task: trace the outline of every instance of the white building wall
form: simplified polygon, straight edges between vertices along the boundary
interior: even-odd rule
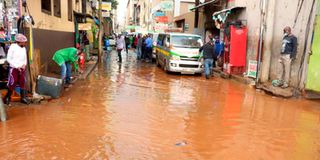
[[[270,54],[272,59],[264,59],[263,62],[270,61],[270,63],[265,63],[269,66],[268,73],[262,73],[264,74],[268,74],[268,79],[270,80],[277,79],[279,72],[278,68],[280,67],[279,61],[281,46],[283,35],[283,29],[286,25],[292,27],[293,34],[297,36],[299,45],[298,44],[298,48],[297,59],[292,63],[291,80],[291,86],[299,86],[299,77],[302,76],[298,74],[301,67],[302,56],[304,53],[304,49],[306,40],[308,19],[310,15],[312,4],[312,0],[308,1],[304,1],[304,5],[303,3],[299,14],[297,14],[298,10],[299,10],[298,5],[299,0],[274,0],[274,6],[268,6],[266,13],[266,29],[265,33],[268,33],[264,37],[264,45],[268,44],[270,45],[265,46],[263,54]],[[256,60],[258,52],[259,35],[261,15],[260,6],[260,0],[235,0],[230,3],[228,7],[245,7],[245,9],[236,17],[241,20],[246,20],[247,25],[248,29],[248,39],[247,56],[247,60]],[[268,1],[273,1],[271,0],[265,0]]]

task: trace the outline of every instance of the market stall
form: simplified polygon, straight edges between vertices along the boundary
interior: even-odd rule
[[[10,45],[10,42],[7,37],[5,33],[3,28],[0,28],[0,89],[4,89],[7,81],[8,75],[8,66],[6,62],[6,59],[7,51]]]
[[[8,76],[8,66],[6,62],[6,57],[8,49],[9,48],[12,41],[14,41],[14,37],[18,32],[18,21],[20,13],[20,8],[19,10],[20,5],[19,2],[21,1],[5,0],[7,1],[0,0],[0,11],[1,9],[0,16],[0,89],[2,89],[6,86],[4,84],[6,83]]]

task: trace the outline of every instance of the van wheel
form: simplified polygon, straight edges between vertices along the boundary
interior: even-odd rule
[[[157,55],[156,58],[156,66],[159,67],[161,66],[159,62],[159,59]]]
[[[200,76],[198,77],[202,76],[202,73],[195,73],[195,76]]]
[[[164,71],[167,73],[169,73],[169,71],[167,67],[167,62],[165,60],[165,64],[163,66]]]

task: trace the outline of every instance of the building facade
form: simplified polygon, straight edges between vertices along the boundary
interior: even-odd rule
[[[175,3],[175,8],[179,8],[179,10],[175,9],[174,26],[176,28],[180,28],[186,33],[194,33],[194,28],[195,14],[196,13],[191,10],[192,9],[195,7],[195,0],[179,0],[179,2]]]
[[[316,10],[315,0],[301,2],[297,0],[288,1],[284,0],[266,0],[262,1],[258,0],[208,0],[196,7],[200,12],[204,12],[205,21],[203,22],[204,26],[203,35],[210,33],[217,35],[223,38],[224,32],[224,25],[229,22],[241,21],[248,28],[247,41],[247,68],[249,61],[254,61],[259,62],[258,56],[261,55],[261,64],[258,73],[260,82],[264,83],[278,78],[280,65],[279,61],[283,35],[283,28],[287,26],[291,26],[293,34],[297,36],[298,40],[298,48],[297,59],[293,61],[290,82],[291,86],[301,89],[304,87],[306,72],[305,73],[309,49],[311,41],[310,33],[313,29],[313,23]],[[222,19],[226,22],[220,25],[216,23],[218,19]],[[259,52],[259,45],[261,39],[263,45],[262,52]],[[214,14],[217,19],[213,19]]]
[[[126,25],[131,27],[135,25],[135,31],[140,32],[159,32],[164,31],[164,30],[174,26],[173,18],[175,13],[175,1],[161,0],[129,0],[127,6]]]
[[[30,13],[25,13],[23,9],[21,14],[30,14],[33,18],[35,23],[33,26],[34,48],[40,49],[41,55],[41,61],[43,68],[42,67],[43,72],[51,71],[57,68],[52,60],[53,53],[59,49],[67,47],[72,47],[76,45],[74,44],[75,38],[74,11],[79,13],[83,11],[82,2],[78,0],[34,0],[32,1],[27,1],[27,3]]]

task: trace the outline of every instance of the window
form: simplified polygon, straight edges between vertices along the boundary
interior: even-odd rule
[[[54,0],[54,16],[59,17],[61,17],[61,4],[60,0]]]
[[[170,44],[170,37],[171,36],[167,35],[165,42],[166,45],[167,43]]]
[[[189,48],[200,48],[202,46],[202,42],[201,37],[193,36],[176,35],[172,36],[172,42],[174,47]]]
[[[68,20],[71,21],[72,21],[73,9],[73,5],[72,0],[68,0]]]
[[[184,19],[182,20],[176,21],[176,25],[178,28],[182,28],[184,32],[185,19],[184,21]]]
[[[46,13],[51,15],[51,0],[41,0],[41,8],[42,12]]]
[[[158,39],[157,43],[159,46],[163,46],[164,41],[165,39],[165,35],[164,34],[160,34],[158,37]]]

